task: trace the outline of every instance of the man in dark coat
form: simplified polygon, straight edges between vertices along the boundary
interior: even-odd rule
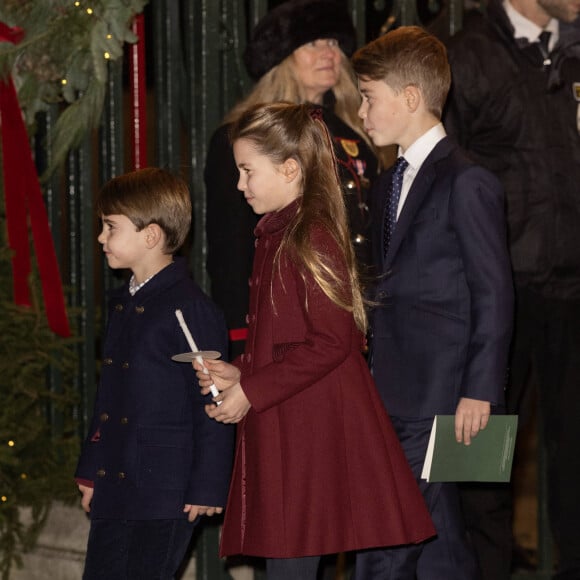
[[[510,250],[516,289],[516,320],[507,397],[508,411],[520,413],[524,423],[530,406],[521,404],[529,399],[526,387],[531,364],[534,368],[539,383],[540,407],[548,459],[550,521],[559,549],[559,579],[580,577],[580,537],[577,530],[580,512],[576,486],[580,473],[580,455],[576,447],[580,438],[580,245],[580,33],[578,0],[491,0],[486,17],[471,20],[469,27],[451,41],[449,49],[453,86],[444,121],[447,129],[478,163],[495,172],[505,187]],[[509,510],[502,509],[497,493],[490,498],[480,489],[479,496],[467,513],[468,519],[474,519],[473,509],[488,504],[489,513],[475,516],[486,524],[486,530],[473,530],[485,577],[496,580],[510,577],[510,534]]]

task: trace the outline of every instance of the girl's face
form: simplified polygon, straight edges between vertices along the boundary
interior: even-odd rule
[[[324,93],[336,85],[340,76],[342,54],[336,39],[318,39],[301,46],[292,53],[291,57],[297,81],[303,88],[307,101],[314,103],[321,103]]]
[[[234,142],[233,147],[234,155],[239,172],[238,189],[244,193],[244,197],[255,213],[259,215],[280,210],[288,205],[299,196],[299,180],[290,170],[288,161],[280,165],[274,164],[270,158],[257,150],[254,142],[246,138],[240,138]]]
[[[107,259],[109,266],[114,269],[122,269],[126,268],[134,271],[143,261],[147,247],[146,241],[147,231],[147,227],[140,231],[136,231],[136,227],[127,216],[119,214],[120,215],[101,215],[102,229],[98,237],[98,242],[103,245],[103,250]]]

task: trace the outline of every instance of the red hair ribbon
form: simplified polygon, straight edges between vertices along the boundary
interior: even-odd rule
[[[323,121],[323,117],[322,110],[320,107],[312,107],[309,112],[310,115],[313,120]]]
[[[9,78],[0,79],[0,130],[2,142],[3,168],[7,228],[9,245],[13,252],[12,260],[14,301],[17,305],[31,306],[30,290],[28,280],[31,270],[31,262],[27,218],[29,216],[49,327],[56,333],[62,336],[70,336],[70,332],[57,260],[47,214],[26,130],[13,81]],[[24,30],[17,27],[11,28],[0,21],[0,42],[9,42],[17,45],[24,36]]]

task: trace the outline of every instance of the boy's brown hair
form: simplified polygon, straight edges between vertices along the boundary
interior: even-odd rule
[[[451,82],[451,74],[445,46],[436,37],[418,26],[403,26],[385,34],[359,49],[354,55],[352,61],[355,72],[359,78],[376,81],[382,80],[398,93],[408,86],[415,86],[421,91],[428,110],[440,120]]]
[[[154,223],[162,229],[166,238],[163,250],[165,254],[172,254],[182,246],[190,229],[192,214],[191,198],[187,183],[182,179],[165,170],[158,168],[145,168],[113,178],[104,185],[98,197],[95,208],[98,215],[123,215],[129,218],[139,231]]]

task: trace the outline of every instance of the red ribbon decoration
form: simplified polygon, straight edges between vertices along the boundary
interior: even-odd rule
[[[147,166],[147,141],[146,136],[147,132],[146,113],[146,81],[145,58],[145,37],[144,14],[138,14],[133,21],[132,30],[139,40],[130,47],[130,89],[132,108],[132,134],[133,156],[133,169],[137,170]]]
[[[47,214],[26,130],[13,81],[9,77],[0,81],[0,130],[2,141],[3,167],[6,215],[9,245],[13,251],[12,261],[14,300],[17,305],[31,306],[30,290],[28,279],[31,269],[31,263],[27,217],[29,216],[49,327],[57,334],[64,337],[71,336],[57,260]],[[18,44],[24,35],[24,31],[18,27],[11,28],[0,21],[0,41]]]

